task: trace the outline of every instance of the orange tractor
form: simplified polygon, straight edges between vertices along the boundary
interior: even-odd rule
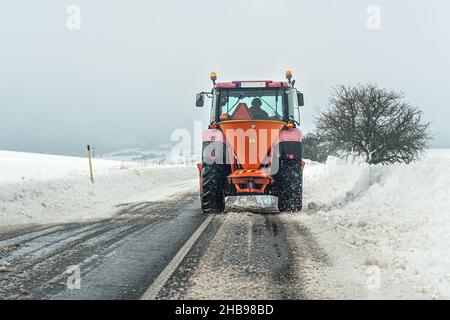
[[[200,176],[200,189],[202,211],[206,213],[216,213],[224,211],[226,196],[255,195],[270,195],[278,197],[278,207],[280,212],[291,212],[300,211],[302,207],[302,175],[304,163],[302,157],[302,133],[299,127],[299,106],[303,106],[303,94],[297,90],[291,72],[286,71],[287,82],[277,82],[268,80],[254,81],[216,82],[217,77],[216,73],[210,73],[213,86],[212,91],[196,94],[196,107],[204,107],[205,97],[212,98],[210,122],[208,129],[203,134],[202,163],[198,165]]]

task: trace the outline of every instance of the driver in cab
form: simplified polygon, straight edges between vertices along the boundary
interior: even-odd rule
[[[252,115],[252,119],[257,120],[265,120],[269,119],[269,117],[268,113],[261,108],[262,104],[262,102],[260,98],[254,98],[251,103],[251,108],[250,106],[249,110]]]

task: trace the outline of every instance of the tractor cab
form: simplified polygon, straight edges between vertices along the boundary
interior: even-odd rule
[[[289,70],[286,74],[287,82],[277,82],[269,80],[248,81],[216,82],[217,76],[214,72],[210,74],[213,85],[212,91],[197,94],[196,105],[202,108],[206,97],[211,99],[210,125],[203,135],[203,149],[202,162],[199,166],[201,183],[202,207],[205,212],[221,212],[224,208],[224,196],[252,195],[263,194],[278,196],[280,211],[297,210],[301,207],[301,199],[297,201],[284,200],[283,192],[287,187],[280,183],[282,166],[295,165],[302,171],[302,137],[301,132],[298,128],[300,121],[298,106],[303,106],[303,94],[294,87],[296,81],[292,79],[292,74]],[[220,185],[211,187],[211,173]]]
[[[223,121],[238,120],[262,120],[281,121],[286,123],[293,122],[299,122],[299,112],[298,107],[304,105],[303,97],[303,93],[294,88],[295,81],[283,82],[274,82],[269,80],[257,81],[237,81],[217,83],[213,80],[214,86],[210,93],[201,92],[197,96],[196,103],[197,107],[204,107],[205,96],[210,97],[212,101],[211,106],[211,113],[210,120],[211,124],[216,124]],[[215,79],[215,73],[212,73],[211,79]],[[293,77],[288,72],[288,76]]]

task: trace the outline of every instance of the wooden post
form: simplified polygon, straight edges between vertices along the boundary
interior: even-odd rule
[[[89,164],[90,175],[90,179],[92,183],[93,185],[94,183],[93,171],[92,164],[92,156],[91,149],[90,145],[87,145],[88,156]]]

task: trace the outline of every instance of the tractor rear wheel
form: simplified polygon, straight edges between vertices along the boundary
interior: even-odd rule
[[[222,164],[215,164],[217,163],[209,164],[203,163],[201,173],[202,177],[201,196],[201,203],[202,209],[204,213],[219,213],[224,211],[225,207],[225,196],[224,192],[225,182],[226,177],[224,165]]]
[[[303,182],[301,161],[297,160],[280,160],[280,165],[279,170],[275,177],[278,200],[278,207],[280,212],[296,212],[302,210],[302,186]]]

